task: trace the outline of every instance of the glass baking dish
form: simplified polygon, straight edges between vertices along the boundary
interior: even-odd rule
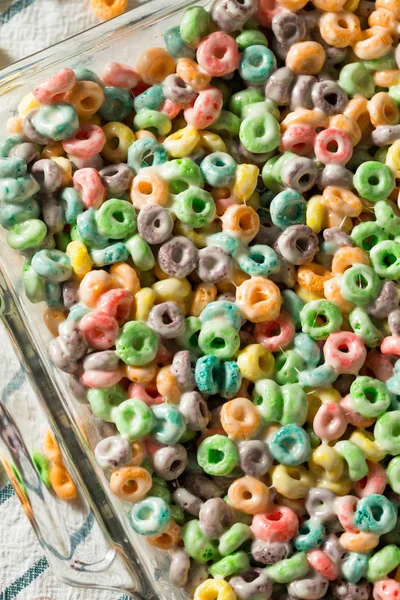
[[[185,595],[169,583],[168,575],[169,559],[168,554],[152,548],[131,530],[127,518],[129,505],[118,500],[110,491],[107,478],[94,459],[93,450],[100,439],[111,434],[113,426],[94,417],[89,406],[76,400],[69,386],[69,377],[54,367],[47,357],[47,342],[52,338],[42,319],[43,306],[30,304],[23,291],[20,273],[23,258],[7,246],[5,231],[0,230],[0,457],[56,576],[65,583],[77,586],[109,589],[130,594],[138,598],[179,600]],[[172,25],[178,24],[183,10],[194,4],[207,5],[207,1],[179,0],[152,0],[117,18],[102,24],[12,65],[0,72],[0,94],[1,140],[7,136],[6,119],[15,114],[19,100],[41,80],[63,67],[88,67],[100,73],[105,62],[112,60],[134,65],[139,52],[148,47],[163,45],[163,32]],[[30,453],[42,450],[46,430],[52,430],[60,445],[65,463],[78,488],[78,498],[72,501],[61,501],[43,485],[33,466]],[[23,483],[12,473],[20,473]]]

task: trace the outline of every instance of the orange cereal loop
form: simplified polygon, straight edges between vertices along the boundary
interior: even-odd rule
[[[235,480],[228,489],[228,496],[230,504],[236,509],[246,514],[252,515],[267,511],[269,500],[269,490],[266,484],[251,476],[245,476]]]
[[[289,126],[294,125],[309,125],[316,128],[327,128],[329,121],[327,116],[323,112],[316,110],[312,110],[301,108],[297,108],[295,111],[289,112],[281,122],[280,125],[282,134],[286,131]]]
[[[353,193],[349,190],[338,186],[327,186],[324,190],[322,196],[324,205],[327,209],[338,213],[342,216],[357,217],[362,212],[363,206],[361,200]]]
[[[156,379],[156,386],[159,393],[164,399],[168,403],[175,404],[179,403],[182,392],[181,388],[179,386],[176,378],[172,371],[171,365],[161,367],[158,373]]]
[[[346,0],[313,0],[313,3],[315,7],[325,12],[337,12],[343,9],[344,6],[346,2]]]
[[[374,82],[377,87],[391,87],[395,85],[400,85],[400,69],[391,69],[387,70],[378,71],[374,73]]]
[[[296,12],[302,9],[306,5],[308,0],[278,0],[277,3],[279,5],[283,8],[291,12]]]
[[[254,404],[249,399],[240,397],[225,403],[222,407],[220,415],[221,425],[228,436],[236,440],[247,440],[254,436],[259,428],[261,421],[261,417]]]
[[[334,277],[324,283],[324,294],[326,299],[333,303],[337,305],[343,313],[348,314],[355,308],[353,304],[344,299],[341,293],[339,282],[339,277]]]
[[[338,227],[343,231],[347,233],[351,232],[353,228],[353,222],[351,218],[347,216],[343,216],[343,214],[339,212],[331,211],[326,211],[324,218],[324,228]]]
[[[85,305],[91,308],[95,308],[100,297],[104,293],[119,286],[117,280],[104,270],[94,270],[87,273],[82,280],[79,287],[79,298]]]
[[[80,118],[86,118],[94,116],[103,103],[104,101],[104,92],[100,85],[91,81],[77,81],[72,89],[67,95],[68,101],[73,104]]]
[[[375,7],[376,5],[376,9],[384,9],[390,12],[394,15],[397,20],[400,20],[400,5],[398,1],[399,0],[376,0]]]
[[[51,485],[55,493],[60,499],[65,500],[71,500],[76,498],[77,494],[77,490],[75,484],[70,475],[67,469],[64,464],[60,463],[53,463],[50,467],[50,472],[49,476]]]
[[[139,130],[135,132],[136,139],[139,139],[149,137],[156,139],[156,137],[151,131],[145,130]]]
[[[54,141],[50,141],[44,148],[42,152],[42,157],[45,158],[49,158],[65,156],[65,152],[61,142]]]
[[[344,549],[351,552],[364,553],[369,551],[376,547],[379,543],[379,536],[369,532],[356,532],[358,533],[345,532],[339,537],[340,544]]]
[[[328,44],[337,48],[344,48],[351,45],[357,41],[360,35],[361,30],[359,18],[351,12],[345,10],[341,10],[338,12],[329,12],[323,13],[319,21],[320,34],[324,41]]]
[[[166,77],[175,72],[175,61],[164,48],[155,47],[142,51],[138,58],[135,69],[144,82],[151,85],[153,84],[162,83]]]
[[[181,528],[177,525],[175,521],[171,520],[170,521],[167,528],[160,534],[153,536],[147,536],[147,542],[150,546],[164,550],[169,550],[175,546],[177,546],[181,540]]]
[[[7,129],[10,134],[18,134],[22,135],[23,133],[23,118],[21,117],[9,117],[7,120]]]
[[[379,92],[373,96],[373,97],[368,103],[368,109],[370,116],[371,123],[376,127],[383,125],[395,125],[399,123],[399,110],[396,102],[387,92]]]
[[[222,230],[238,238],[246,244],[250,242],[258,233],[260,222],[259,216],[256,211],[252,208],[243,204],[238,205],[232,205],[227,209],[221,218],[222,226]]]
[[[129,291],[133,294],[135,294],[139,291],[140,287],[140,282],[136,272],[129,264],[125,263],[114,263],[110,268],[109,274],[118,282],[118,286]]]
[[[136,441],[131,444],[132,451],[132,455],[131,464],[135,466],[139,466],[142,464],[144,457],[144,449],[142,445],[139,441]]]
[[[378,26],[383,27],[388,29],[393,37],[396,38],[398,37],[398,33],[399,21],[395,17],[393,13],[387,10],[383,9],[378,9],[371,13],[368,19],[368,25],[371,27]]]
[[[332,262],[332,274],[335,276],[339,275],[343,275],[346,270],[357,264],[361,264],[370,265],[370,260],[367,253],[360,248],[356,247],[349,247],[345,246],[338,249],[335,253]]]
[[[202,282],[197,285],[194,292],[190,305],[189,311],[191,316],[198,317],[201,313],[204,308],[211,302],[215,301],[217,294],[217,289],[215,285],[210,283],[206,283]]]
[[[92,9],[96,16],[102,19],[107,20],[119,15],[123,13],[126,9],[128,4],[128,0],[91,0],[91,5]]]
[[[135,367],[127,365],[123,367],[125,377],[127,377],[131,382],[146,385],[155,381],[159,369],[156,362],[152,362],[145,366],[141,367]]]
[[[297,42],[291,46],[286,57],[286,66],[296,73],[299,74],[314,75],[320,73],[325,61],[325,51],[320,43],[311,41]]]
[[[325,266],[315,263],[308,264],[299,266],[297,274],[297,281],[300,286],[314,293],[323,294],[324,290],[324,283],[332,278],[332,274]]]
[[[168,189],[168,184],[157,172],[150,169],[146,169],[146,172],[138,175],[132,181],[130,188],[130,197],[134,207],[139,210],[149,204],[154,204],[163,205],[167,203],[169,190]]]
[[[162,280],[170,278],[168,277],[170,276],[163,271],[162,270],[159,265],[158,262],[155,262],[153,269],[154,273],[158,280]]]
[[[145,497],[147,493],[151,488],[152,484],[152,480],[151,476],[147,470],[139,466],[129,465],[116,470],[111,474],[110,483],[111,490],[115,496],[124,501],[133,503],[137,502]]]
[[[58,330],[59,324],[65,320],[66,316],[63,310],[59,308],[46,308],[43,313],[43,320],[46,326],[54,338],[58,336]]]
[[[349,134],[354,147],[360,142],[362,135],[360,128],[357,122],[353,119],[342,114],[338,114],[330,117],[329,120],[329,127],[336,128]]]
[[[187,58],[180,58],[177,63],[176,70],[177,75],[190,86],[197,91],[201,91],[205,89],[209,86],[212,77],[202,69],[194,60]]]
[[[368,109],[368,100],[361,96],[357,96],[349,101],[346,106],[343,112],[344,115],[352,119],[356,122],[360,129],[362,133],[370,128],[371,124]]]
[[[268,320],[273,320],[277,318],[280,312],[281,306],[281,295],[278,286],[270,280],[260,276],[256,276],[245,281],[237,288],[236,295],[236,303],[242,311],[245,317],[251,322],[256,323]]]
[[[361,32],[360,39],[353,46],[353,51],[360,60],[369,60],[385,56],[390,50],[392,46],[393,40],[389,30],[383,27],[375,26]]]
[[[47,430],[45,435],[43,449],[44,447],[44,453],[48,460],[55,463],[62,463],[63,460],[60,448],[57,442],[53,433],[49,430]]]

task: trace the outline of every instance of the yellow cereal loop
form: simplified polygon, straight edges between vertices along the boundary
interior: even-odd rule
[[[135,135],[131,128],[119,122],[110,122],[103,126],[103,131],[106,138],[106,142],[101,153],[105,159],[112,163],[126,162],[129,148],[135,141]]]
[[[164,140],[164,145],[169,155],[173,158],[183,158],[192,152],[198,144],[200,140],[200,136],[198,131],[193,127],[188,125],[183,129],[181,129],[170,135]]]
[[[363,429],[359,429],[352,432],[349,438],[349,440],[356,444],[363,452],[366,459],[373,462],[380,462],[385,458],[386,454],[379,446],[376,442],[374,437],[372,433]]]
[[[227,147],[225,143],[221,137],[217,134],[207,130],[202,130],[198,132],[200,138],[198,144],[199,147],[210,153],[217,152],[227,152]]]
[[[272,484],[280,494],[290,499],[295,499],[304,498],[307,496],[309,489],[315,485],[314,479],[309,471],[305,467],[301,466],[291,467],[283,465],[279,465],[273,468],[270,472]]]
[[[208,579],[197,587],[194,593],[194,600],[237,600],[237,597],[231,585],[226,581],[222,579]]]
[[[324,214],[325,210],[324,208],[323,199],[322,195],[314,195],[309,199],[307,203],[306,214],[306,225],[312,229],[314,233],[319,234],[323,228]]]
[[[35,97],[32,92],[30,92],[24,96],[19,103],[17,108],[19,117],[25,117],[31,111],[40,108],[42,105]]]
[[[73,241],[68,244],[66,249],[66,253],[70,260],[73,271],[75,275],[79,279],[83,279],[84,276],[91,271],[92,267],[92,262],[88,251],[86,246],[83,242],[79,241]]]
[[[265,348],[260,344],[250,344],[240,351],[237,358],[237,363],[243,377],[253,382],[260,380],[258,379],[270,378],[274,370],[275,360],[272,352]]]
[[[146,321],[151,310],[155,302],[156,296],[155,291],[151,288],[146,287],[139,290],[135,295],[136,307],[135,320],[142,321]]]
[[[61,187],[66,187],[71,185],[72,179],[72,164],[70,160],[65,157],[61,156],[55,156],[50,159],[57,164],[60,168],[62,174],[62,178]]]
[[[167,301],[185,300],[191,292],[191,286],[186,278],[182,279],[171,277],[157,282],[151,287],[155,294],[155,302],[156,304]]]
[[[319,294],[311,291],[301,286],[297,285],[295,287],[295,291],[296,293],[305,303],[310,302],[314,300],[318,300],[322,298],[324,294]]]
[[[396,140],[389,148],[386,157],[386,164],[393,172],[396,178],[400,178],[400,140]]]
[[[255,190],[259,173],[259,169],[255,165],[245,164],[237,165],[234,182],[232,188],[232,195],[240,202],[245,202],[249,200]]]
[[[310,470],[317,479],[327,479],[331,481],[337,481],[342,477],[344,470],[344,461],[340,454],[333,448],[326,443],[323,443],[313,451],[312,456],[308,462]]]

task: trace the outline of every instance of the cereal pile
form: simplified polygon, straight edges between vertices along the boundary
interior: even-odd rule
[[[165,47],[142,51],[134,67],[106,63],[101,78],[87,68],[61,69],[23,98],[8,125],[10,135],[0,146],[0,224],[8,230],[8,245],[25,255],[22,278],[30,302],[48,304],[43,317],[54,337],[48,348],[53,363],[70,375],[75,394],[116,432],[98,443],[94,453],[100,466],[110,472],[110,490],[128,504],[130,526],[152,546],[171,551],[171,581],[200,600],[318,600],[400,600],[400,532],[398,522],[400,483],[400,212],[398,208],[400,168],[400,7],[398,0],[258,0],[215,0],[209,12],[197,5],[186,10],[179,25],[165,31]],[[76,493],[69,480],[68,497]]]

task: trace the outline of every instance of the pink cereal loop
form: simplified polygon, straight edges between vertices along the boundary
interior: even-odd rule
[[[339,574],[339,569],[330,556],[320,549],[315,550],[307,552],[307,558],[310,565],[317,573],[331,581],[333,581],[338,578]]]
[[[382,340],[381,345],[381,350],[382,354],[387,355],[392,355],[400,358],[400,336],[391,335],[393,336],[388,336]]]
[[[276,0],[259,0],[258,5],[258,9],[255,15],[255,17],[260,25],[267,28],[271,28],[272,19],[275,15],[279,14],[283,9],[279,5]]]
[[[117,321],[112,317],[100,311],[94,311],[85,315],[80,321],[79,326],[84,336],[88,346],[96,350],[106,350],[110,348],[114,345],[119,333],[119,329]]]
[[[96,169],[87,167],[76,171],[73,176],[73,183],[75,188],[80,192],[82,201],[86,208],[92,208],[99,209],[106,197],[106,192],[101,180],[101,177]]]
[[[106,142],[105,134],[100,126],[88,123],[83,123],[80,127],[78,131],[69,138],[62,141],[62,146],[67,153],[82,159],[88,159],[93,157],[101,152]]]
[[[335,510],[338,518],[345,531],[353,533],[357,533],[358,531],[354,525],[355,512],[357,507],[358,499],[356,496],[350,495],[346,495],[348,496],[337,497],[335,501]]]
[[[289,346],[292,342],[294,338],[295,332],[294,324],[288,315],[282,312],[277,319],[256,324],[254,332],[254,336],[257,343],[261,344],[265,348],[273,352],[277,352]]]
[[[54,74],[49,78],[43,81],[34,88],[33,94],[38,101],[44,104],[55,102],[62,100],[61,96],[72,89],[76,82],[76,77],[74,71],[69,68],[64,68]]]
[[[353,145],[350,136],[345,132],[336,128],[329,128],[318,133],[315,139],[314,150],[316,158],[325,165],[330,164],[336,164],[345,165],[351,157],[353,152]]]
[[[129,385],[127,393],[128,393],[128,398],[136,398],[141,400],[149,406],[157,405],[164,403],[164,399],[162,397],[158,392],[156,386],[144,386],[137,383],[133,383]]]
[[[216,88],[210,87],[210,88],[199,92],[199,94],[192,107],[185,108],[184,115],[187,124],[199,129],[204,129],[210,126],[219,118],[223,104],[223,99],[222,92]]]
[[[329,335],[325,343],[323,351],[326,363],[335,369],[338,374],[357,374],[365,362],[367,355],[367,351],[363,340],[353,333],[344,331],[339,331]]]
[[[352,408],[350,398],[350,394],[348,394],[340,401],[340,405],[344,411],[346,417],[349,423],[355,427],[360,428],[369,427],[375,422],[375,418],[368,418],[363,416]]]
[[[196,56],[198,64],[208,73],[214,77],[220,77],[231,73],[238,68],[240,57],[237,42],[229,35],[223,32],[219,31],[210,34],[203,39],[198,47]]]
[[[391,354],[390,352],[388,356],[383,353],[382,354],[376,349],[369,352],[366,360],[360,372],[361,375],[369,375],[381,381],[385,382],[394,375],[394,369],[393,364],[390,358]]]
[[[184,107],[180,104],[178,104],[174,102],[169,99],[166,99],[159,110],[171,119],[174,119]]]
[[[118,288],[120,289],[112,289],[106,292],[101,295],[96,308],[102,312],[112,317],[121,325],[127,322],[130,318],[133,301],[133,295],[129,290]]]
[[[292,539],[297,532],[299,524],[298,518],[293,510],[283,505],[274,505],[268,512],[256,514],[253,518],[251,528],[256,538],[261,540],[274,542],[279,541],[283,542]]]
[[[311,157],[314,153],[314,149],[315,139],[317,134],[315,128],[309,125],[290,125],[283,134],[281,138],[281,144],[279,149],[282,151],[289,151],[297,154],[300,156],[304,156]]]
[[[110,61],[105,64],[102,75],[102,80],[106,85],[122,88],[135,88],[140,81],[140,77],[136,71],[130,66],[115,62]]]
[[[378,463],[370,461],[367,461],[368,467],[368,474],[360,480],[354,483],[354,490],[358,497],[361,498],[374,494],[383,494],[388,480],[386,471],[382,465]]]
[[[112,387],[118,383],[124,376],[124,371],[122,367],[117,368],[119,369],[109,371],[97,370],[87,370],[82,373],[81,378],[81,382],[86,386],[90,388],[97,388],[104,389]]]
[[[334,402],[330,402],[321,405],[314,418],[313,427],[315,434],[324,441],[330,441],[339,439],[345,433],[348,423],[344,410],[340,405]]]

